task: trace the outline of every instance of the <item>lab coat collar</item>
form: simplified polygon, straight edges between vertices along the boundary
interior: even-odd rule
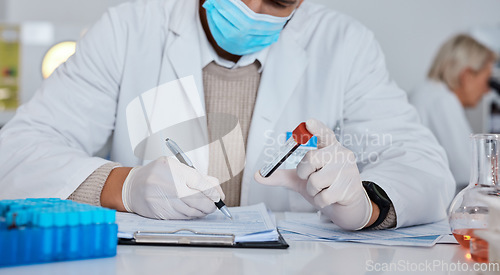
[[[196,17],[198,16],[197,12],[198,10],[199,0],[180,0],[182,1],[177,1],[172,11],[169,11],[169,7],[166,7],[165,12],[170,14],[171,17],[166,16],[166,21],[164,26],[168,26],[169,30],[177,35],[181,35],[187,30],[193,27],[197,21]],[[187,11],[193,11],[191,12],[185,12]]]
[[[165,30],[166,40],[164,48],[162,70],[168,67],[166,62],[170,62],[175,72],[177,79],[192,75],[194,77],[201,101],[204,108],[204,96],[201,67],[201,58],[199,48],[197,47],[200,43],[196,26],[198,20],[198,8],[199,0],[183,0],[177,1],[170,15],[171,16],[165,23]],[[164,79],[168,74],[161,71],[161,84],[175,79]]]
[[[305,51],[296,41],[290,32],[283,32],[280,38],[279,44],[273,45],[270,50],[265,70],[263,72],[255,109],[256,114],[260,115],[270,122],[274,123],[279,114],[286,108],[286,103],[294,91],[302,78],[308,63],[308,59]]]
[[[267,57],[266,66],[263,71],[261,81],[248,138],[247,143],[247,148],[262,148],[262,151],[257,153],[247,152],[247,159],[245,172],[242,184],[241,204],[245,206],[248,202],[250,187],[253,181],[253,173],[260,168],[258,161],[264,149],[266,140],[263,137],[263,133],[274,130],[278,119],[287,106],[286,104],[296,89],[302,79],[308,65],[309,60],[303,45],[300,44],[299,39],[301,28],[297,22],[304,22],[305,19],[295,18],[299,20],[291,20],[280,36],[279,41],[270,47],[269,53]],[[293,17],[300,17],[305,16],[299,8]]]

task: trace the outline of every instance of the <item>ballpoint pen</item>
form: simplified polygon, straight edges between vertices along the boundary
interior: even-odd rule
[[[180,162],[194,169],[195,169],[192,162],[191,162],[187,156],[173,140],[169,138],[166,139],[166,144],[169,149],[175,156]],[[232,216],[222,199],[221,198],[218,202],[214,202],[218,209],[226,216],[232,220]]]

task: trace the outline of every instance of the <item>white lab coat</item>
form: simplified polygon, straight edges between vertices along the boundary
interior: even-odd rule
[[[457,97],[444,83],[428,80],[421,86],[410,94],[410,103],[415,106],[421,118],[423,124],[431,130],[445,150],[448,158],[450,168],[455,179],[459,187],[464,187],[469,183],[471,167],[472,153],[472,148],[470,138],[472,130],[465,114],[464,108]]]
[[[445,217],[445,211],[455,191],[454,181],[447,165],[445,153],[430,132],[419,123],[416,110],[407,103],[406,95],[389,77],[382,52],[372,33],[351,18],[306,1],[297,11],[283,32],[278,42],[271,47],[263,72],[247,143],[246,167],[244,172],[241,201],[242,205],[265,202],[272,211],[299,210],[298,195],[285,189],[260,185],[253,180],[253,174],[261,167],[265,148],[278,146],[269,142],[309,118],[317,118],[333,128],[338,122],[343,134],[343,143],[356,154],[362,178],[376,183],[384,189],[392,200],[397,214],[398,227],[435,221]],[[101,18],[78,44],[77,52],[45,82],[30,102],[19,108],[15,118],[0,132],[0,198],[35,197],[67,197],[96,169],[107,161],[94,155],[111,138],[110,159],[126,166],[142,165],[144,161],[135,157],[130,147],[125,112],[128,103],[142,93],[160,84],[193,74],[202,100],[203,90],[198,35],[196,31],[198,0],[162,0],[127,3],[111,9]],[[179,114],[172,112],[170,119],[174,119]]]

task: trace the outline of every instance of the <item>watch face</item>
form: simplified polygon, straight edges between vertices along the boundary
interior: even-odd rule
[[[363,181],[363,185],[368,194],[372,200],[380,200],[382,203],[390,205],[391,202],[385,191],[375,183],[367,181]],[[373,194],[374,198],[371,198]]]

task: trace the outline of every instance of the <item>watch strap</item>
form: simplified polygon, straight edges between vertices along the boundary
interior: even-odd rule
[[[366,191],[371,201],[375,203],[379,208],[380,212],[378,217],[376,221],[370,226],[365,229],[371,229],[376,227],[383,223],[387,216],[391,207],[392,203],[384,190],[376,184],[372,182],[368,181],[363,181],[362,184]]]

